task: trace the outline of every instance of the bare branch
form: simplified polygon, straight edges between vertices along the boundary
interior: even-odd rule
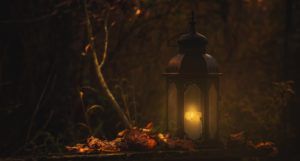
[[[94,38],[92,30],[92,26],[88,12],[86,1],[84,1],[84,8],[87,24],[87,29],[89,40],[89,42],[91,46],[91,48],[93,60],[95,67],[98,80],[101,87],[103,88],[104,92],[112,104],[112,106],[118,114],[121,119],[123,122],[124,126],[128,128],[132,128],[132,125],[127,117],[116,100],[109,88],[106,82],[102,73],[102,66],[104,65],[106,58],[107,54],[108,42],[108,29],[107,25],[108,17],[108,13],[105,20],[104,28],[105,32],[105,36],[104,51],[102,57],[101,64],[99,64],[99,60],[98,59],[94,41]]]

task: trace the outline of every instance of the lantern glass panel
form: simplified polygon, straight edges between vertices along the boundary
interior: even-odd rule
[[[177,107],[178,109],[177,100],[177,90],[176,85],[175,83],[171,83],[170,85],[169,83],[168,94],[168,130],[171,134],[175,134],[177,130]]]
[[[193,84],[188,86],[184,94],[184,129],[185,133],[189,138],[194,139],[200,139],[202,135],[203,131],[203,121],[202,117],[203,113],[203,94],[202,94],[200,89],[197,85]]]
[[[217,105],[218,107],[217,98],[217,92],[216,85],[213,83],[210,88],[209,91],[209,122],[209,136],[211,139],[215,139],[217,131]]]

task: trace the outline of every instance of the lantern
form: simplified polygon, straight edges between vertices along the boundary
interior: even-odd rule
[[[164,74],[166,76],[167,84],[167,106],[166,115],[167,129],[170,133],[182,138],[186,137],[194,140],[198,140],[202,141],[203,145],[212,145],[210,146],[220,145],[219,138],[219,109],[220,93],[219,78],[221,74],[218,69],[217,61],[210,55],[206,53],[207,38],[196,31],[195,26],[194,15],[192,15],[189,32],[181,36],[178,41],[179,53],[170,60]]]

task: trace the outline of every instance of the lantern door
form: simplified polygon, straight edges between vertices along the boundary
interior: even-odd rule
[[[167,83],[167,88],[168,92],[167,99],[167,112],[166,110],[167,116],[166,115],[167,121],[167,131],[172,134],[175,135],[178,129],[178,124],[177,126],[178,121],[176,120],[178,120],[177,115],[178,117],[178,105],[177,103],[178,91],[175,83]]]
[[[204,96],[201,90],[197,84],[191,84],[186,87],[184,94],[184,132],[187,137],[194,140],[202,138],[203,132],[203,112],[204,102],[203,100]]]

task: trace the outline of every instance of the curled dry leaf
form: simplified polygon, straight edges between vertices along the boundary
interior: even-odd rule
[[[153,128],[153,122],[149,122],[144,129],[148,129],[152,130]]]
[[[87,139],[87,144],[89,148],[94,149],[101,152],[119,152],[121,150],[119,144],[117,144],[121,142],[121,140],[117,140],[117,139],[111,141],[105,140],[101,140],[92,136],[91,137]]]
[[[167,143],[169,137],[168,136],[168,135],[160,133],[157,134],[159,135],[157,135],[160,141],[165,142],[163,143]]]
[[[236,149],[249,152],[252,153],[267,156],[273,156],[277,155],[278,151],[277,147],[276,146],[273,142],[268,141],[260,142],[256,144],[251,140],[246,137],[244,132],[238,132],[240,133],[231,134],[230,136],[227,144],[229,149]]]
[[[120,131],[117,136],[120,137],[126,136],[124,135],[130,130],[126,129],[121,131]]]
[[[166,134],[158,133],[157,135],[158,139],[166,145],[170,149],[178,149],[189,150],[191,151],[196,149],[196,145],[192,140],[186,139],[172,138],[170,134]]]
[[[81,99],[83,99],[84,94],[81,90],[79,93]]]
[[[239,141],[243,142],[246,138],[245,136],[245,132],[243,131],[240,132],[232,134],[230,134],[230,140],[235,141]]]
[[[235,149],[246,149],[247,147],[247,140],[245,134],[245,132],[243,131],[235,133],[234,133],[229,136],[227,144],[228,148]]]
[[[153,124],[154,123],[150,122],[143,128],[141,128],[142,131],[148,133],[152,132],[153,128]]]
[[[157,144],[157,143],[154,138],[153,138],[147,133],[142,130],[138,129],[131,129],[133,130],[129,130],[129,131],[125,136],[124,138],[128,145],[134,149],[147,149],[149,150],[154,149]]]
[[[81,153],[90,153],[94,151],[94,150],[90,148],[84,144],[77,144],[74,146],[66,146],[66,149],[69,151]]]
[[[135,15],[137,15],[137,16],[141,14],[142,13],[141,9],[136,9],[135,11]]]
[[[85,51],[84,49],[85,53],[88,53],[91,48],[91,45],[89,44],[88,43],[85,47]]]
[[[255,147],[258,153],[262,154],[266,154],[270,156],[276,156],[278,154],[278,150],[274,143],[269,141],[264,141],[266,142],[260,142],[255,145]]]

